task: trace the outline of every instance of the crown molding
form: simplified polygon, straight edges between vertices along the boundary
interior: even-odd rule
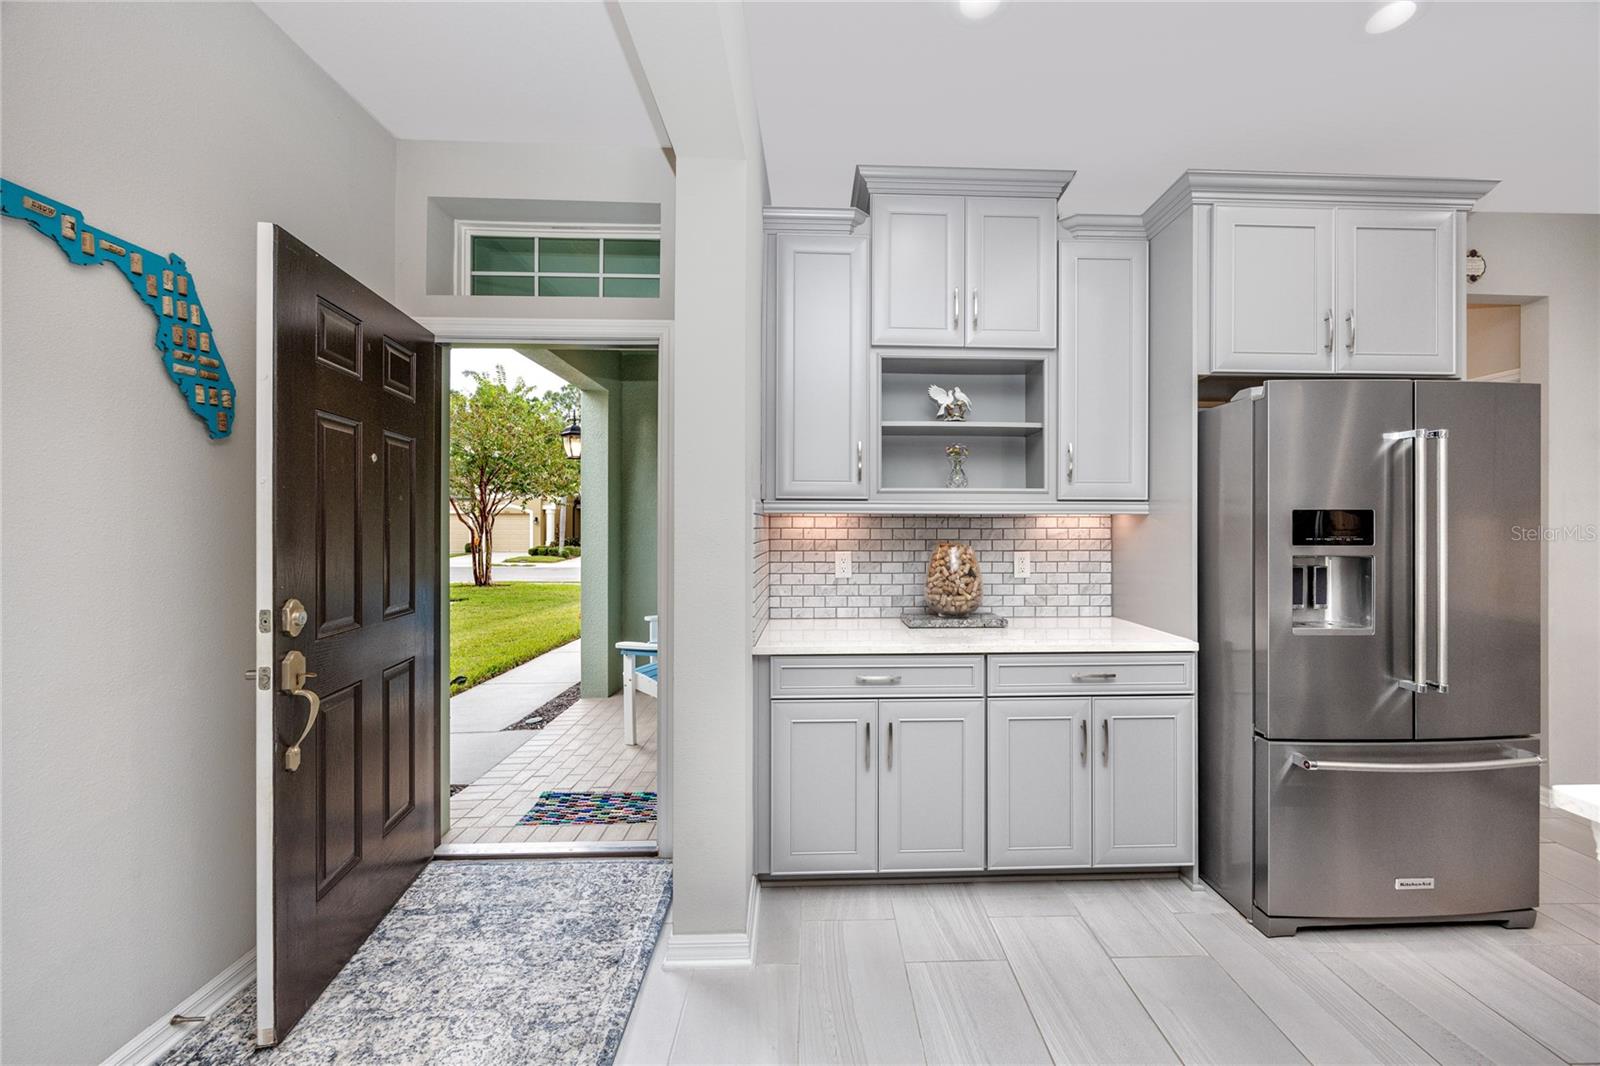
[[[886,194],[1059,198],[1075,175],[1075,171],[945,167],[860,165],[856,168],[852,198],[852,206],[869,213],[871,195]]]
[[[819,233],[848,235],[867,221],[866,213],[857,208],[819,208],[767,207],[763,209],[764,228],[766,233]]]
[[[1147,240],[1147,233],[1143,217],[1139,215],[1116,215],[1076,214],[1063,219],[1059,225],[1066,236],[1077,239],[1116,240]]]
[[[1499,182],[1486,180],[1360,175],[1337,175],[1263,171],[1190,170],[1186,172],[1142,214],[1148,233],[1156,233],[1190,205],[1236,202],[1318,205],[1358,205],[1379,204],[1461,210],[1469,210]]]

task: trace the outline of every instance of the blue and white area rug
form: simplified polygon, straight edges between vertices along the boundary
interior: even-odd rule
[[[429,865],[278,1048],[254,1053],[255,987],[251,986],[164,1058],[163,1066],[257,1063],[294,1063],[607,1064],[612,1063],[671,900],[671,863],[661,860],[443,861]]]
[[[603,825],[648,823],[656,820],[656,793],[652,791],[543,791],[535,804],[519,821],[518,825]]]

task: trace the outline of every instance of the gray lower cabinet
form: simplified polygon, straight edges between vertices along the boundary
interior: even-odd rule
[[[984,833],[985,787],[985,703],[981,698],[936,700],[882,700],[877,708],[882,737],[878,797],[878,868],[883,871],[940,871],[983,870],[985,863]]]
[[[987,819],[987,858],[989,868],[1063,868],[1091,864],[1091,700],[1087,698],[996,698],[988,700]]]
[[[1103,697],[1092,700],[1093,734],[1097,752],[1093,760],[1093,861],[1097,866],[1182,865],[1194,862],[1194,699],[1186,697]]]
[[[771,864],[773,873],[841,874],[874,872],[878,869],[877,702],[869,700],[784,700],[771,702]]]

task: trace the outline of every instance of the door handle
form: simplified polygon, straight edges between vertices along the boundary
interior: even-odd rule
[[[953,293],[952,298],[954,328],[959,330],[961,323],[961,308],[960,289],[957,287],[952,290]]]
[[[1325,337],[1324,348],[1327,353],[1331,354],[1334,342],[1334,336],[1333,313],[1331,309],[1324,313],[1323,319],[1325,327]]]
[[[892,719],[888,724],[887,731],[886,766],[887,770],[892,770],[893,760],[893,753],[894,723]]]
[[[1074,443],[1069,441],[1066,448],[1067,481],[1070,485],[1074,480],[1075,472]]]
[[[1102,719],[1102,737],[1103,741],[1102,750],[1102,759],[1103,765],[1109,765],[1109,749],[1110,745],[1109,730],[1109,719]]]
[[[856,451],[857,482],[862,482],[864,470],[864,442],[858,440]]]
[[[1347,337],[1346,344],[1347,352],[1353,354],[1355,350],[1356,338],[1356,328],[1354,314],[1354,310],[1349,310],[1345,316],[1345,321],[1347,328]]]
[[[1411,440],[1412,450],[1413,593],[1412,605],[1413,649],[1412,678],[1398,680],[1399,686],[1414,693],[1428,691],[1429,685],[1425,679],[1427,654],[1426,614],[1429,574],[1427,551],[1428,506],[1425,490],[1426,479],[1425,430],[1414,429],[1384,433],[1385,441]]]
[[[320,696],[304,686],[307,680],[318,675],[306,670],[306,659],[300,650],[292,650],[285,655],[280,672],[282,690],[290,695],[305,698],[309,705],[305,726],[299,736],[284,753],[284,767],[287,772],[297,772],[301,764],[301,746],[315,725],[320,711]]]
[[[1518,750],[1506,758],[1435,763],[1423,762],[1344,761],[1312,759],[1298,752],[1291,753],[1290,767],[1312,772],[1438,773],[1469,772],[1517,768],[1542,765],[1546,760],[1541,756]]]
[[[1088,719],[1083,717],[1080,721],[1080,763],[1086,767],[1088,763],[1088,751],[1089,747],[1088,730]]]
[[[864,766],[866,770],[871,770],[871,722],[869,720],[864,723],[865,727],[864,746]]]
[[[972,293],[971,326],[974,331],[979,330],[979,303],[978,290],[975,288]]]
[[[1438,693],[1445,693],[1448,689],[1449,584],[1448,569],[1448,453],[1449,431],[1445,429],[1428,430],[1426,439],[1433,441],[1436,449],[1434,522],[1436,526],[1435,548],[1437,553],[1435,581],[1437,586],[1438,632],[1435,644],[1436,666],[1432,686]]]

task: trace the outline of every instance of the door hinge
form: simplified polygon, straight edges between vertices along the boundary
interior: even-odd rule
[[[266,634],[271,632],[271,611],[264,609],[258,612],[258,632]]]

